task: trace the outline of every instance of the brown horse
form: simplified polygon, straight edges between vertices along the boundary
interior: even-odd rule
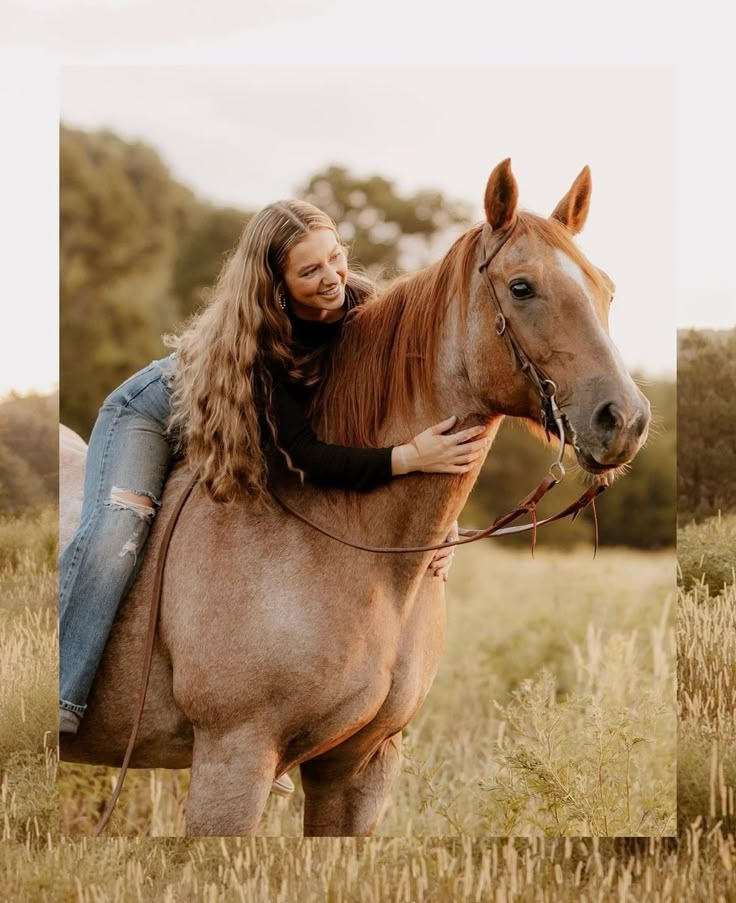
[[[432,553],[378,555],[351,549],[317,533],[280,510],[256,513],[244,504],[216,505],[196,489],[182,513],[170,546],[150,687],[132,763],[133,767],[192,767],[186,819],[188,834],[229,835],[255,833],[274,778],[299,763],[305,797],[304,834],[366,835],[372,832],[399,768],[401,733],[427,695],[441,659],[445,619],[443,583],[427,574]],[[439,263],[397,282],[347,321],[314,416],[326,440],[393,445],[453,412],[459,416],[458,429],[483,422],[495,433],[504,415],[538,421],[541,401],[497,332],[496,310],[477,267],[512,226],[513,233],[491,263],[489,275],[510,325],[528,355],[558,387],[557,398],[580,466],[593,473],[611,472],[632,459],[646,438],[650,407],[627,373],[606,329],[613,284],[583,257],[570,238],[583,226],[589,206],[590,174],[586,167],[548,220],[516,209],[517,185],[506,160],[492,172],[485,193],[487,221],[466,232]],[[302,486],[275,466],[274,484],[285,500],[313,519],[363,544],[405,546],[442,542],[462,508],[480,470],[481,461],[471,473],[454,476],[414,474],[364,494]],[[167,515],[190,477],[185,465],[178,465],[169,480],[139,577],[117,617],[79,734],[62,738],[63,759],[119,766],[130,731],[140,677],[153,572]]]

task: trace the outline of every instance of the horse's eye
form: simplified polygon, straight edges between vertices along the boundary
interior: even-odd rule
[[[615,296],[616,295],[612,293],[609,300],[609,306],[613,301]]]
[[[509,288],[513,297],[516,299],[520,300],[529,298],[533,296],[534,292],[529,283],[524,280],[515,280],[510,284]]]

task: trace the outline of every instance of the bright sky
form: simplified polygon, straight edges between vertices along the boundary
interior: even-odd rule
[[[0,343],[0,391],[52,388],[58,369],[57,119],[86,128],[109,125],[125,137],[140,137],[156,146],[176,177],[210,200],[252,207],[290,193],[310,172],[332,161],[391,177],[405,190],[429,185],[474,203],[477,214],[487,173],[503,156],[511,156],[525,207],[548,213],[585,162],[592,167],[594,189],[591,216],[579,242],[589,257],[612,275],[618,288],[610,329],[629,364],[656,373],[674,371],[675,324],[719,327],[736,324],[731,283],[723,268],[732,255],[730,219],[736,197],[732,160],[736,157],[727,86],[734,82],[727,27],[718,27],[719,7],[711,0],[699,5],[697,22],[670,3],[621,0],[614,15],[601,6],[597,21],[583,0],[496,5],[457,0],[435,20],[419,0],[376,0],[369,6],[354,0],[281,0],[267,5],[227,0],[70,1],[28,0],[5,8],[0,50],[0,98],[3,126],[0,229],[5,297]]]

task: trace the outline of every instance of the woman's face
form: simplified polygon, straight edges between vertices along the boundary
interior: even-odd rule
[[[291,309],[294,314],[304,319],[329,321],[339,319],[345,298],[345,284],[348,270],[346,255],[334,231],[329,228],[318,228],[311,231],[293,247],[287,256],[283,274]]]

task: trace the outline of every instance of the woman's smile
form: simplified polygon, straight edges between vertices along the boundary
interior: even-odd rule
[[[283,276],[287,292],[289,307],[294,314],[303,319],[326,321],[337,318],[345,299],[345,286],[348,269],[345,251],[336,233],[330,228],[318,228],[309,232],[291,248],[286,260]]]

